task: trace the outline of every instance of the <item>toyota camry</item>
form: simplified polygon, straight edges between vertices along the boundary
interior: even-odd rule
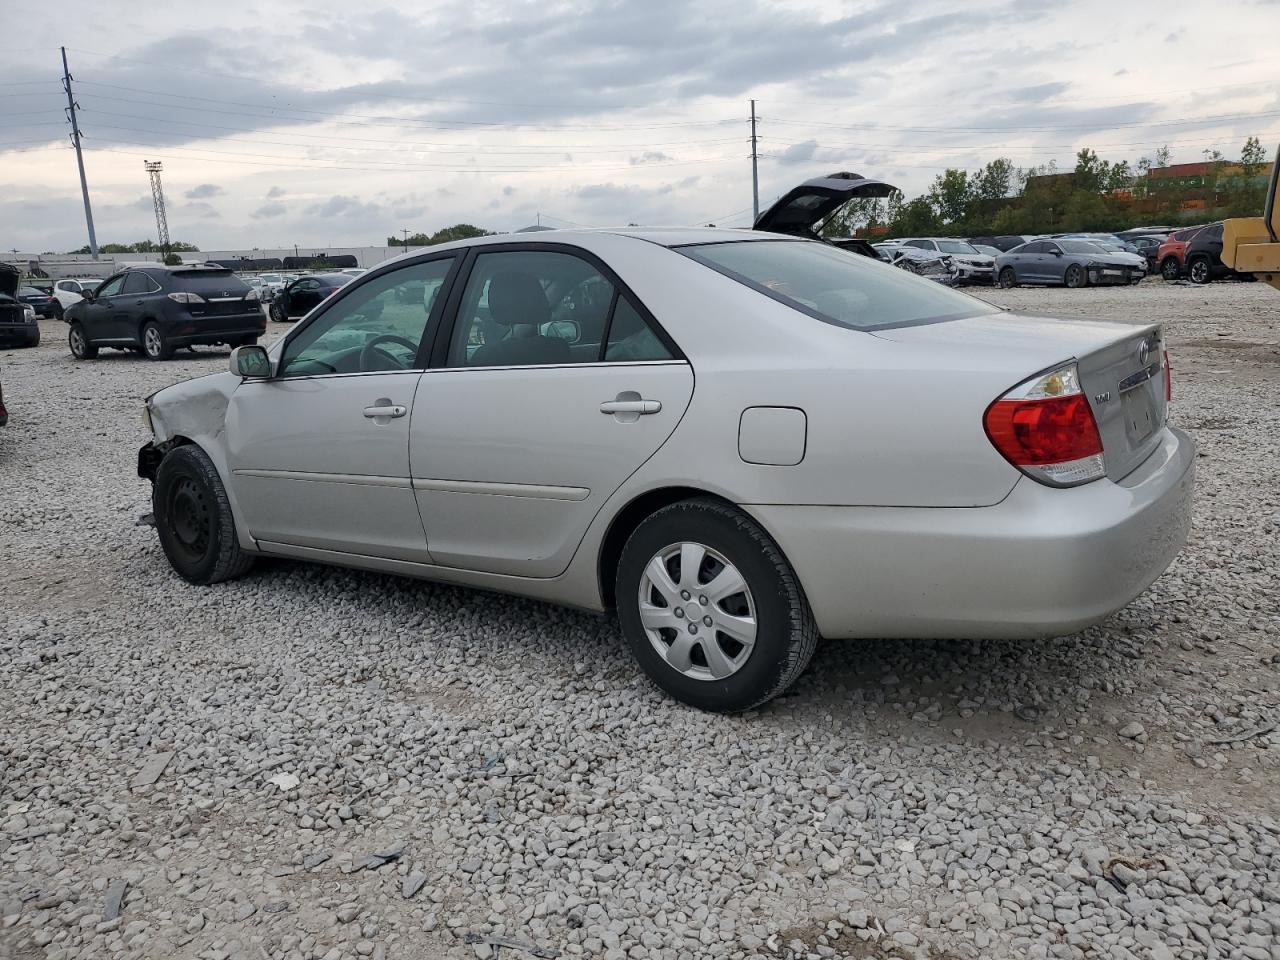
[[[634,657],[662,690],[700,708],[732,712],[757,706],[784,691],[803,672],[820,638],[924,637],[1039,638],[1068,634],[1103,620],[1147,588],[1179,552],[1190,526],[1194,453],[1190,439],[1167,422],[1170,373],[1159,326],[1021,317],[895,268],[810,239],[752,231],[634,228],[483,237],[415,251],[371,269],[319,305],[271,349],[245,345],[232,352],[229,371],[170,386],[145,401],[153,439],[139,453],[139,474],[151,480],[158,540],[176,572],[194,584],[210,584],[246,574],[258,556],[289,557],[492,589],[597,611],[615,611]]]

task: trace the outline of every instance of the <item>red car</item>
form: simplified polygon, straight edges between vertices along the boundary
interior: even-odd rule
[[[1185,255],[1189,241],[1205,227],[1201,225],[1176,231],[1170,234],[1158,248],[1156,258],[1162,278],[1167,281],[1178,280],[1185,270]]]

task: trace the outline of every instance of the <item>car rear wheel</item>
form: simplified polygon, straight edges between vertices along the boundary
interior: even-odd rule
[[[1190,280],[1194,283],[1200,285],[1209,283],[1212,278],[1210,265],[1207,259],[1199,257],[1192,260],[1188,266],[1188,275]]]
[[[1069,288],[1079,288],[1085,284],[1085,276],[1083,268],[1077,264],[1071,264],[1064,273],[1064,283]]]
[[[149,321],[144,327],[142,333],[142,340],[143,352],[148,359],[156,361],[170,359],[173,354],[173,345],[167,339],[154,321]]]
[[[1012,267],[1005,267],[1000,271],[998,281],[1000,288],[1007,289],[1017,286],[1017,282],[1016,273]]]
[[[240,550],[227,494],[214,464],[200,447],[188,444],[169,450],[158,467],[152,495],[154,516],[162,548],[173,569],[187,581],[200,585],[214,584],[240,576],[252,566],[255,557]]]
[[[95,359],[98,355],[98,348],[89,342],[82,325],[78,322],[72,324],[68,336],[69,348],[74,358],[81,360]]]
[[[666,506],[641,523],[624,546],[617,571],[616,596],[622,631],[639,663],[659,687],[678,700],[703,710],[730,712],[749,710],[781,694],[799,677],[811,659],[818,641],[817,627],[798,580],[777,545],[757,523],[732,507],[712,499],[693,499]]]
[[[1165,259],[1161,264],[1160,270],[1162,279],[1169,281],[1174,281],[1178,279],[1181,271],[1177,259],[1171,256]]]

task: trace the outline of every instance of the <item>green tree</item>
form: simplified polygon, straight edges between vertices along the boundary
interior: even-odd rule
[[[182,259],[177,252],[171,252],[165,256],[163,261],[166,265],[173,266],[178,266],[182,264]]]
[[[1263,171],[1266,161],[1265,151],[1256,136],[1249,136],[1246,141],[1241,152],[1241,162],[1244,176],[1248,177],[1255,176]]]
[[[973,193],[966,171],[952,168],[948,168],[937,176],[927,195],[930,204],[936,211],[942,222],[948,224],[956,224],[966,219]]]
[[[458,240],[491,235],[493,232],[465,223],[460,223],[439,230],[429,236],[421,232],[408,236],[408,238],[389,236],[387,240],[387,246],[426,246]]]

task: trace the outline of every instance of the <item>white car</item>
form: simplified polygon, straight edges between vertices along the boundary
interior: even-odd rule
[[[53,284],[52,294],[58,305],[59,315],[73,304],[82,300],[84,291],[96,289],[103,281],[99,278],[88,278],[84,279],[60,279]]]
[[[269,349],[245,345],[232,352],[229,371],[170,386],[145,401],[153,438],[138,454],[139,473],[150,480],[159,542],[178,575],[205,585],[246,574],[257,556],[289,557],[481,587],[617,614],[635,658],[664,691],[704,710],[743,711],[776,696],[799,676],[823,637],[1045,637],[1074,632],[1109,616],[1146,588],[1181,550],[1191,521],[1194,451],[1190,438],[1167,423],[1168,375],[1160,326],[1055,320],[1013,314],[876,261],[814,241],[753,231],[633,228],[482,237],[415,250],[378,266],[332,294]]]
[[[932,252],[948,256],[956,266],[959,282],[990,284],[994,282],[994,258],[981,252],[966,240],[953,238],[931,237],[929,238],[903,238],[900,242],[901,246]]]

